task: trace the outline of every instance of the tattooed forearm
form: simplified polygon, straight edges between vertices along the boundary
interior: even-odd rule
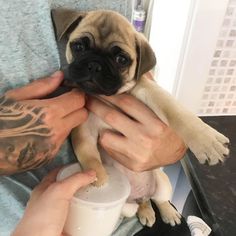
[[[4,96],[0,98],[0,174],[10,174],[30,169],[36,168],[48,162],[52,157],[52,153],[55,147],[50,142],[50,138],[52,135],[51,129],[44,123],[43,119],[45,115],[44,109],[42,108],[25,105],[7,98]]]

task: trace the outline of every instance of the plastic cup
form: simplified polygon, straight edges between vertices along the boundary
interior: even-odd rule
[[[98,187],[91,185],[80,189],[76,192],[71,201],[68,214],[64,228],[64,232],[69,235],[74,236],[108,236],[112,234],[116,227],[120,217],[122,209],[130,193],[130,185],[128,179],[120,172],[112,166],[104,166],[109,176],[109,181],[104,186]],[[73,174],[81,171],[81,167],[77,162],[64,168],[59,172],[57,176],[57,180],[61,180]]]

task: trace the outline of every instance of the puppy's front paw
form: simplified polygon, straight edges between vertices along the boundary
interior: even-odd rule
[[[92,184],[97,187],[101,187],[103,185],[108,182],[108,176],[104,167],[101,165],[102,166],[98,166],[100,167],[96,169],[96,172],[97,180]]]
[[[211,127],[203,123],[199,128],[195,127],[194,131],[192,132],[191,137],[189,141],[189,144],[187,143],[190,149],[195,155],[201,164],[208,162],[209,165],[214,165],[218,163],[219,162],[224,162],[225,158],[229,155],[229,148],[228,150],[229,139]]]
[[[90,160],[85,163],[82,164],[84,170],[89,170],[91,169],[95,171],[96,173],[97,180],[93,183],[94,186],[99,187],[100,187],[106,183],[107,183],[108,179],[108,176],[106,171],[101,162],[96,159],[92,160]]]

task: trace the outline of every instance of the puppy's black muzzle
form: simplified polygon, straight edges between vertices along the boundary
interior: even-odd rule
[[[67,75],[67,83],[70,82],[77,85],[85,92],[92,95],[96,94],[107,95],[107,96],[115,94],[121,88],[122,84],[122,79],[119,71],[113,60],[112,56],[107,53],[102,52],[97,50],[92,50],[81,53],[78,56],[74,55],[74,61],[69,65]]]

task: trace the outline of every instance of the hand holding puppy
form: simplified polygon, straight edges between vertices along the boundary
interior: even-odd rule
[[[83,107],[85,103],[84,94],[76,90],[64,94],[60,96],[48,99],[40,99],[56,90],[63,79],[63,72],[58,72],[49,77],[37,80],[25,86],[8,91],[4,96],[0,98],[0,105],[1,109],[0,114],[2,118],[0,124],[1,127],[0,134],[1,141],[0,146],[0,159],[1,163],[0,170],[0,174],[10,174],[23,171],[30,169],[37,168],[48,162],[55,156],[65,139],[69,134],[71,129],[85,121],[87,117],[87,110]]]
[[[137,171],[143,171],[152,169],[174,163],[182,158],[186,150],[186,147],[182,140],[171,128],[166,125],[144,104],[132,96],[123,94],[122,95],[107,97],[102,97],[105,99],[121,110],[121,111],[111,107],[99,100],[95,98],[90,97],[87,107],[90,110],[102,119],[119,133],[110,130],[105,131],[100,137],[100,143],[107,152],[115,159],[130,169]]]

